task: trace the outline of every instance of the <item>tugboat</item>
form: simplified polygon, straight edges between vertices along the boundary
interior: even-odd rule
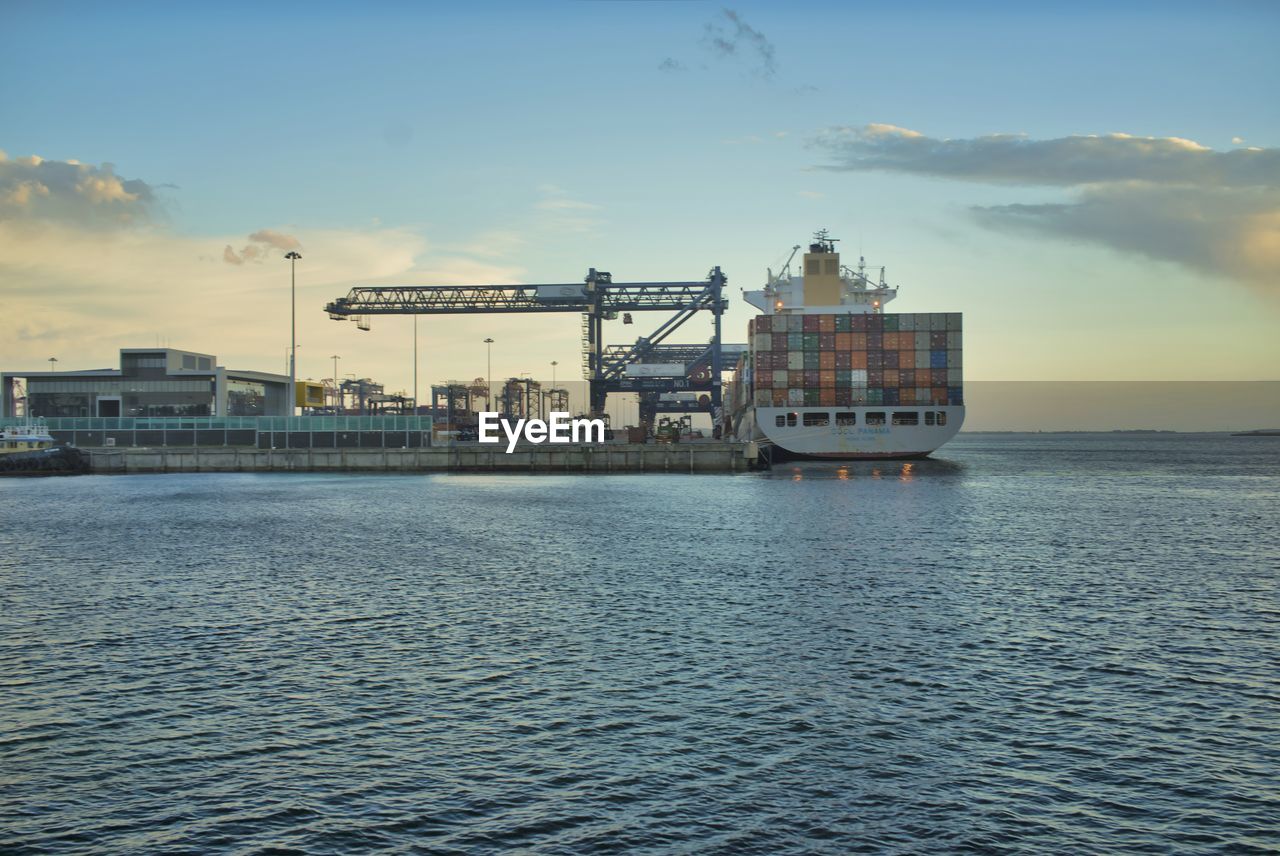
[[[72,447],[58,447],[43,419],[26,417],[21,423],[0,426],[0,475],[25,475],[70,474],[88,472],[88,460],[83,451]]]

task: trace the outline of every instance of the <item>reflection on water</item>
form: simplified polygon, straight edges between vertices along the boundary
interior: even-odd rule
[[[851,481],[861,479],[873,479],[890,478],[905,482],[910,482],[919,479],[935,479],[961,476],[965,471],[965,464],[957,460],[927,458],[907,461],[868,460],[864,461],[792,461],[774,465],[773,469],[760,474],[765,478],[784,478],[791,481],[818,480]]]

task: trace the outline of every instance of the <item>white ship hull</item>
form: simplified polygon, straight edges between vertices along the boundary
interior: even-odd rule
[[[755,407],[748,419],[755,424],[740,426],[739,435],[767,442],[786,456],[840,460],[914,458],[927,456],[956,435],[963,424],[965,407],[958,406],[868,405],[848,407]],[[854,414],[851,421],[846,415],[838,419],[837,414]],[[912,414],[918,424],[907,424]],[[826,414],[826,424],[821,424],[822,414]],[[877,416],[883,417],[883,424],[878,424]]]

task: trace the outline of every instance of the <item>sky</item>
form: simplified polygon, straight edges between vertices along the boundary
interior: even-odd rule
[[[745,341],[750,308],[739,298],[822,227],[838,238],[847,264],[861,253],[901,291],[891,311],[964,312],[967,380],[1280,380],[1280,3],[721,3],[685,2],[83,4],[5,0],[0,18],[0,371],[115,367],[119,348],[162,344],[214,354],[229,368],[284,371],[289,343],[290,279],[284,252],[298,250],[298,376],[320,379],[338,371],[382,381],[390,391],[412,388],[412,319],[375,316],[370,332],[327,318],[322,305],[360,284],[576,283],[594,266],[618,281],[700,280],[717,264],[730,278],[726,341]],[[485,337],[493,337],[492,376],[570,374],[580,366],[579,318],[571,315],[424,316],[419,322],[420,383],[485,375]],[[606,342],[628,343],[666,320],[653,313],[606,325]],[[684,325],[679,341],[706,341],[707,316]]]

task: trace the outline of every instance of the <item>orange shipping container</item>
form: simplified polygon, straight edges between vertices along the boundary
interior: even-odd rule
[[[865,351],[867,347],[867,337],[866,333],[861,333],[855,332],[850,334],[851,338],[851,349],[854,351]]]
[[[896,332],[885,332],[883,335],[883,347],[887,350],[899,350],[899,334]]]
[[[819,354],[819,368],[825,370],[834,370],[836,367],[836,353],[833,351],[821,351]]]
[[[896,369],[885,369],[883,373],[883,385],[886,387],[897,387],[899,384],[899,371]]]
[[[778,407],[785,407],[788,403],[788,390],[785,388],[774,388],[772,391],[773,406]]]
[[[836,371],[833,369],[820,371],[820,386],[823,388],[833,388],[836,383]]]
[[[837,351],[850,351],[852,343],[852,333],[843,332],[845,333],[837,332],[835,335],[835,347]]]
[[[865,350],[854,350],[851,354],[851,367],[855,370],[860,369],[867,370],[867,355]]]
[[[835,332],[835,315],[819,315],[819,324],[818,328],[819,332]]]
[[[899,369],[911,369],[916,368],[915,350],[899,350]]]
[[[836,402],[836,390],[833,388],[824,388],[820,390],[820,404],[823,406],[834,406]]]

